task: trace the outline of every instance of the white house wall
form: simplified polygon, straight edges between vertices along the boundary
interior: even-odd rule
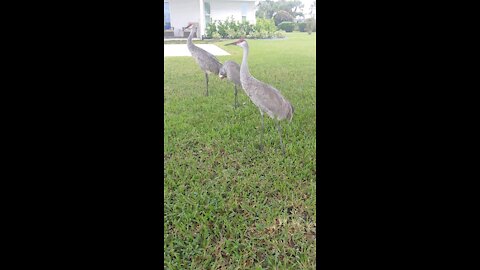
[[[240,21],[242,20],[242,5],[246,4],[247,6],[246,18],[250,23],[255,24],[255,1],[244,1],[222,0],[210,0],[211,4],[211,16],[212,20],[219,20],[224,21],[229,17],[233,16],[235,20]]]
[[[174,27],[174,36],[183,36],[182,27],[187,26],[189,22],[200,22],[200,0],[169,0],[171,24],[172,27]]]
[[[199,30],[200,35],[204,35],[205,31],[204,0],[164,0],[164,2],[169,2],[171,25],[174,29],[174,36],[183,36],[182,27],[185,27],[190,22],[197,22],[201,26]],[[211,20],[219,20],[223,21],[232,16],[238,21],[242,21],[242,7],[245,3],[247,5],[246,12],[246,20],[255,25],[255,1],[249,0],[210,0],[211,16]]]

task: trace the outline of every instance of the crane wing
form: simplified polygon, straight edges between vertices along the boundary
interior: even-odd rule
[[[218,59],[215,56],[208,52],[198,47],[196,47],[192,54],[196,60],[197,62],[203,70],[206,70],[218,75],[220,69],[222,65]]]

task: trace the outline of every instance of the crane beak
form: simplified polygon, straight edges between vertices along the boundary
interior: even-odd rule
[[[225,46],[232,45],[237,45],[245,40],[242,38],[232,43],[226,44],[225,45]]]

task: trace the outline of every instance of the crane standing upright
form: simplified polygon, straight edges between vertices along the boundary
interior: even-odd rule
[[[208,74],[212,73],[218,75],[222,65],[216,57],[210,53],[194,45],[192,41],[193,35],[197,31],[197,26],[193,25],[193,23],[189,23],[185,30],[191,27],[191,31],[187,40],[187,46],[192,56],[200,67],[205,73],[206,83],[206,96],[208,96]]]
[[[255,78],[250,74],[247,61],[248,58],[249,48],[247,41],[242,38],[232,43],[225,45],[236,45],[243,48],[243,56],[240,71],[240,79],[242,87],[251,100],[259,109],[261,116],[262,129],[260,147],[263,148],[264,118],[264,113],[266,113],[276,122],[283,154],[285,155],[285,149],[282,141],[280,121],[286,119],[292,120],[294,112],[294,108],[289,101],[285,99],[277,89]]]

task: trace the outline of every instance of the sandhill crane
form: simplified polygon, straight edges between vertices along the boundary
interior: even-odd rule
[[[261,116],[262,129],[260,143],[260,148],[263,149],[264,118],[264,113],[266,113],[276,122],[283,154],[285,155],[285,149],[282,141],[280,121],[286,119],[292,120],[294,112],[294,108],[289,101],[286,100],[277,89],[255,78],[250,74],[247,61],[248,58],[249,48],[247,41],[242,38],[232,43],[225,45],[236,45],[243,48],[243,56],[240,71],[240,79],[242,87],[251,100],[259,109]]]
[[[237,105],[238,107],[237,94],[237,86],[242,88],[240,80],[240,66],[236,63],[233,61],[226,61],[220,69],[219,73],[219,77],[222,79],[226,77],[229,80],[233,83],[234,83],[235,103],[234,105],[236,109]]]
[[[206,96],[208,96],[208,74],[211,73],[218,75],[220,69],[222,65],[216,57],[210,53],[194,45],[192,41],[193,35],[196,31],[197,27],[190,22],[185,29],[192,27],[187,42],[187,46],[192,56],[200,67],[205,73],[206,83]]]

